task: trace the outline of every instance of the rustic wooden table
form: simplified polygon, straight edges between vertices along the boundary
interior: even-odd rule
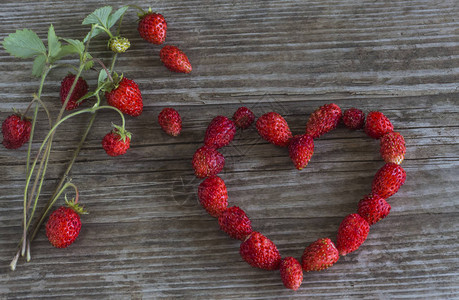
[[[42,228],[32,246],[32,262],[26,263],[20,258],[16,272],[9,271],[8,266],[21,233],[22,193],[24,187],[26,146],[16,151],[0,149],[0,298],[86,298],[103,299],[184,298],[188,299],[241,298],[259,299],[300,298],[435,299],[459,298],[459,208],[459,116],[459,6],[457,0],[370,1],[180,1],[134,1],[137,5],[150,6],[164,14],[168,22],[167,43],[179,46],[188,54],[194,69],[190,75],[171,73],[162,66],[158,56],[160,47],[143,42],[136,30],[136,15],[132,10],[125,16],[123,33],[132,43],[131,49],[118,60],[117,68],[138,82],[144,96],[145,110],[139,118],[127,118],[127,127],[133,134],[132,147],[125,156],[109,158],[99,144],[117,116],[109,111],[101,112],[71,173],[72,180],[81,190],[80,198],[91,213],[82,217],[83,227],[79,239],[66,250],[55,249],[49,243]],[[338,263],[326,271],[305,274],[303,286],[296,292],[284,289],[278,273],[252,268],[239,257],[239,243],[219,230],[216,220],[208,215],[198,203],[196,192],[200,180],[194,177],[190,162],[194,152],[202,142],[206,126],[219,113],[230,117],[241,104],[251,108],[258,115],[275,110],[285,116],[295,134],[302,133],[309,114],[319,106],[333,101],[344,109],[356,106],[366,111],[380,110],[391,119],[395,127],[406,138],[407,154],[402,166],[407,172],[406,184],[390,200],[392,210],[388,218],[373,226],[366,242],[358,251],[340,259]],[[227,183],[230,204],[245,208],[255,227],[276,243],[282,255],[300,258],[305,246],[321,237],[334,237],[343,217],[356,210],[357,201],[369,191],[373,175],[383,164],[379,156],[379,144],[362,133],[340,128],[317,140],[315,153],[308,167],[300,172],[294,169],[285,149],[272,146],[261,140],[253,128],[237,134],[231,145],[221,150],[228,161],[221,175]],[[85,0],[73,1],[3,1],[0,5],[0,39],[26,26],[45,38],[48,25],[53,22],[57,35],[81,39],[88,28],[78,25],[86,15],[107,2]],[[38,85],[38,80],[30,76],[31,61],[12,58],[2,49],[0,53],[0,119],[5,120],[13,107],[24,109]],[[68,121],[57,133],[41,204],[50,196],[89,119],[85,115]],[[165,135],[157,125],[157,114],[166,106],[174,106],[183,116],[183,133],[175,139]],[[67,70],[59,69],[51,74],[44,90],[43,98],[55,116],[59,108],[59,84]],[[110,57],[102,38],[92,42],[92,51],[104,61]],[[39,113],[38,138],[32,147],[37,149],[46,129],[45,113]],[[96,84],[96,72],[86,74],[91,86]],[[123,1],[110,1],[115,8],[123,5]]]

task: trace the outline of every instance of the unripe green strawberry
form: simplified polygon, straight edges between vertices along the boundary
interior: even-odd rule
[[[115,53],[123,53],[130,47],[130,43],[128,39],[123,37],[115,37],[109,40],[109,48]]]

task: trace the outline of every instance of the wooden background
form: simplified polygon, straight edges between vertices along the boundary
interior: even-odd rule
[[[187,1],[176,1],[133,1],[144,7],[150,6],[164,14],[168,22],[167,43],[177,45],[186,52],[193,66],[191,75],[171,73],[162,66],[158,56],[160,47],[143,42],[136,30],[136,14],[132,9],[125,18],[123,34],[131,40],[132,48],[118,60],[117,70],[138,82],[144,97],[145,110],[139,118],[128,118],[128,128],[133,134],[132,146],[127,154],[118,158],[107,157],[100,144],[112,121],[118,122],[118,117],[108,110],[100,114],[71,174],[72,181],[81,188],[81,200],[91,213],[82,217],[83,227],[79,239],[66,250],[53,249],[41,230],[32,247],[32,262],[26,263],[21,258],[15,273],[7,269],[21,232],[22,192],[24,187],[26,146],[17,151],[0,149],[0,299],[46,298],[140,299],[153,298],[219,299],[342,298],[388,299],[398,298],[427,299],[459,298],[458,253],[459,205],[459,129],[459,6],[457,0],[371,1]],[[302,133],[309,115],[319,106],[334,101],[344,109],[354,106],[366,111],[381,110],[406,138],[407,152],[403,167],[407,172],[407,182],[391,200],[392,210],[388,218],[373,226],[366,242],[358,251],[343,258],[333,267],[325,271],[305,274],[302,287],[296,292],[284,289],[278,273],[252,268],[239,257],[239,241],[231,239],[218,229],[217,222],[201,208],[195,195],[199,180],[194,177],[190,162],[194,151],[201,145],[207,123],[218,114],[229,116],[243,103],[258,115],[275,110],[286,118],[295,134]],[[285,149],[272,146],[261,140],[253,128],[238,133],[232,144],[222,150],[227,160],[222,176],[228,187],[230,204],[242,207],[253,221],[254,228],[274,240],[283,256],[300,258],[305,246],[321,237],[334,237],[343,217],[355,211],[358,200],[369,191],[373,175],[383,164],[379,156],[379,143],[360,133],[340,128],[317,140],[315,153],[308,167],[300,172],[294,169]],[[59,36],[82,38],[88,28],[79,25],[86,15],[106,3],[120,8],[122,1],[21,1],[2,0],[0,6],[0,38],[26,26],[45,38],[48,25],[52,22]],[[5,120],[13,107],[24,109],[39,82],[30,76],[31,62],[12,58],[2,49],[0,53],[0,119]],[[41,204],[46,201],[62,172],[90,116],[86,115],[70,121],[57,133]],[[157,125],[157,114],[166,106],[174,106],[183,116],[183,133],[175,139],[165,135]],[[59,107],[58,93],[60,81],[68,71],[63,69],[52,72],[42,97],[55,115]],[[111,56],[100,37],[91,47],[92,54],[105,60]],[[41,113],[37,136],[42,140],[46,127],[45,114]],[[84,75],[94,88],[96,71]]]

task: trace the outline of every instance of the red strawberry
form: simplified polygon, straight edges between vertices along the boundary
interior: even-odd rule
[[[380,142],[380,152],[382,157],[386,163],[393,163],[400,164],[404,159],[406,151],[405,141],[403,137],[400,133],[396,132],[389,132],[381,137]]]
[[[289,144],[289,140],[292,138],[292,134],[288,125],[285,119],[279,114],[275,112],[270,112],[265,114],[258,118],[256,125],[259,135],[264,139],[269,142],[275,145],[283,147],[287,146]]]
[[[226,209],[219,217],[218,222],[219,220],[220,229],[225,232],[231,237],[235,239],[244,240],[253,231],[252,229],[251,222],[244,211],[237,206],[233,206]]]
[[[163,63],[170,71],[182,73],[189,73],[192,71],[192,67],[186,55],[176,46],[166,45],[160,51],[160,58]]]
[[[303,280],[303,271],[301,265],[295,258],[291,257],[287,257],[282,260],[280,266],[280,270],[281,278],[285,287],[292,290],[297,291],[300,286]]]
[[[289,155],[297,169],[300,170],[306,167],[311,158],[313,154],[314,148],[314,142],[312,137],[308,135],[297,135],[291,139],[288,147]]]
[[[66,110],[72,110],[76,108],[81,105],[84,101],[79,102],[77,101],[88,93],[88,85],[86,81],[81,77],[79,77],[72,93],[67,103]],[[74,74],[69,74],[62,80],[61,84],[60,95],[61,103],[64,104],[66,98],[69,93],[74,81],[76,77]]]
[[[243,259],[252,266],[258,268],[269,270],[275,270],[279,268],[281,261],[281,257],[277,248],[273,242],[269,239],[260,233],[254,231],[249,235],[245,241],[241,243],[240,248],[240,254]]]
[[[206,146],[203,146],[196,151],[193,157],[192,162],[193,167],[195,171],[195,175],[199,178],[202,178],[218,174],[222,170],[224,166],[225,162],[224,156],[214,148]]]
[[[220,148],[229,144],[233,140],[236,130],[235,123],[231,120],[226,117],[222,116],[216,116],[210,123],[207,128],[205,135],[204,144],[211,147]]]
[[[378,170],[373,180],[372,185],[372,193],[378,195],[383,198],[386,199],[394,195],[405,182],[406,178],[406,173],[404,169],[400,166],[396,164],[392,163],[388,163]]]
[[[107,154],[111,156],[117,156],[125,154],[128,149],[129,149],[130,145],[131,138],[131,134],[123,129],[124,128],[115,125],[115,129],[105,135],[102,141],[102,145]]]
[[[57,209],[50,215],[46,225],[46,235],[48,239],[53,246],[57,248],[65,248],[72,244],[76,239],[80,232],[81,226],[81,222],[79,214],[84,213],[83,208],[79,206],[74,202],[67,202],[68,207],[62,206]]]
[[[303,270],[307,272],[312,271],[320,271],[328,268],[338,261],[339,257],[339,254],[337,249],[333,242],[328,238],[319,239],[305,248],[302,257],[302,266]]]
[[[387,203],[385,199],[377,195],[370,194],[361,199],[358,204],[358,214],[367,221],[370,226],[376,223],[387,216],[389,213],[391,208],[390,204]]]
[[[175,109],[171,108],[164,108],[160,113],[158,116],[158,122],[162,129],[169,135],[173,136],[177,136],[180,134],[182,127],[182,121],[180,115]]]
[[[150,8],[148,12],[144,14],[139,16],[138,32],[143,39],[149,42],[157,45],[161,44],[165,41],[166,37],[167,25],[165,18],[161,14],[157,13],[153,13]]]
[[[246,129],[252,124],[255,119],[255,115],[254,114],[251,110],[246,107],[239,107],[233,116],[233,119],[237,127],[242,129]]]
[[[31,122],[26,118],[22,118],[20,115],[14,114],[9,116],[3,121],[2,125],[3,145],[8,149],[16,149],[21,147],[25,143],[29,140],[30,136],[31,126]]]
[[[365,115],[362,110],[355,108],[351,108],[347,110],[346,110],[343,115],[343,122],[346,127],[353,130],[362,129],[364,126]]]
[[[340,120],[342,115],[341,110],[339,106],[333,103],[327,104],[320,107],[315,111],[311,115],[306,126],[306,134],[310,135],[314,138],[320,137],[322,135],[336,128]]]
[[[228,200],[227,190],[226,186],[224,182],[220,177],[216,176],[211,176],[202,181],[198,188],[198,195],[201,204],[212,217],[218,217],[227,209],[228,203],[227,198]]]
[[[365,124],[365,131],[367,135],[375,139],[378,139],[385,134],[393,131],[394,127],[390,121],[383,113],[377,111],[373,111],[368,113]]]
[[[137,84],[132,80],[123,77],[115,89],[114,89],[109,92],[107,91],[105,94],[108,104],[117,108],[122,112],[129,115],[134,117],[138,116],[142,113],[143,109],[143,102],[140,90]]]
[[[357,214],[351,214],[346,216],[340,225],[338,231],[336,246],[338,250],[340,255],[344,256],[358,249],[360,246],[366,239],[368,235],[370,226],[364,218]]]

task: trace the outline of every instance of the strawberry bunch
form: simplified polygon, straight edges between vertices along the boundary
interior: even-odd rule
[[[289,155],[296,168],[300,170],[307,166],[313,154],[314,148],[314,139],[336,128],[341,120],[348,129],[356,130],[365,128],[365,132],[371,137],[380,139],[380,153],[386,163],[375,175],[370,193],[359,201],[357,211],[345,217],[339,226],[335,243],[329,238],[320,238],[305,248],[300,261],[292,257],[282,258],[274,242],[259,232],[253,230],[250,219],[242,209],[236,206],[228,207],[228,192],[224,181],[217,175],[224,167],[224,156],[217,150],[229,144],[234,138],[236,127],[246,129],[255,119],[253,113],[245,107],[238,108],[231,120],[223,116],[216,116],[207,127],[203,146],[195,152],[192,162],[196,177],[205,178],[199,186],[198,195],[201,204],[210,215],[218,219],[220,229],[233,238],[241,240],[240,255],[251,266],[266,270],[279,270],[283,284],[287,289],[298,290],[303,280],[303,272],[325,270],[338,262],[340,256],[344,256],[357,250],[366,240],[371,226],[388,216],[391,206],[386,200],[397,192],[405,182],[406,174],[400,165],[406,152],[404,139],[399,133],[393,132],[393,127],[389,120],[380,112],[370,112],[365,120],[365,113],[355,107],[342,112],[338,105],[332,103],[322,106],[313,112],[307,124],[305,133],[293,136],[285,119],[277,112],[270,112],[260,116],[256,122],[257,131],[262,138],[275,145],[282,147],[288,147]]]
[[[130,41],[121,35],[123,18],[129,8],[134,6],[124,6],[114,11],[111,6],[105,6],[95,10],[84,19],[82,24],[91,28],[81,40],[64,38],[56,35],[53,25],[49,26],[46,45],[36,33],[29,29],[18,30],[4,38],[3,46],[8,53],[19,58],[34,59],[32,75],[41,78],[39,88],[24,113],[15,113],[2,122],[3,146],[8,149],[17,149],[29,141],[24,206],[23,235],[20,241],[21,246],[11,263],[11,269],[15,269],[19,255],[30,257],[30,244],[54,204],[66,189],[74,188],[77,200],[59,208],[51,214],[46,225],[46,233],[51,245],[60,248],[68,247],[78,237],[81,227],[79,215],[83,212],[78,205],[78,188],[66,179],[77,156],[92,127],[97,110],[111,110],[120,116],[122,125],[113,125],[113,129],[102,138],[102,147],[108,155],[113,157],[125,154],[130,147],[132,134],[125,129],[126,116],[137,117],[142,114],[144,105],[140,87],[131,77],[115,72],[116,57],[127,51],[131,45]],[[67,120],[83,113],[92,114],[80,143],[71,159],[68,167],[51,198],[46,205],[44,212],[41,216],[34,216],[35,211],[44,180],[55,133]],[[70,67],[76,72],[67,74],[61,81],[59,97],[61,109],[55,119],[49,113],[48,104],[41,99],[41,94],[48,75],[53,69],[68,65],[68,63],[60,63],[61,58],[72,55],[78,58],[78,65]],[[137,31],[143,39],[154,44],[162,44],[166,39],[167,23],[160,13],[153,13],[150,9],[146,12],[141,9]],[[176,72],[190,73],[192,68],[187,56],[175,46],[165,46],[160,52],[160,59],[169,70]],[[177,136],[181,130],[181,117],[172,107],[162,111],[158,117],[158,121],[165,132],[172,136]],[[51,129],[41,144],[36,154],[31,155],[38,112],[41,108],[47,112]],[[91,53],[89,47],[91,39],[102,34],[107,38],[107,47],[112,53],[112,60],[105,63]],[[96,70],[96,63],[101,66],[96,80],[97,86],[91,87],[83,77],[91,77],[89,70]],[[207,176],[217,172],[218,164],[207,169],[202,169],[201,173]],[[203,150],[198,160],[207,161],[210,147]],[[33,109],[33,118],[26,117],[28,110]],[[212,151],[213,159],[218,159],[218,154]],[[102,103],[104,95],[107,105]]]

